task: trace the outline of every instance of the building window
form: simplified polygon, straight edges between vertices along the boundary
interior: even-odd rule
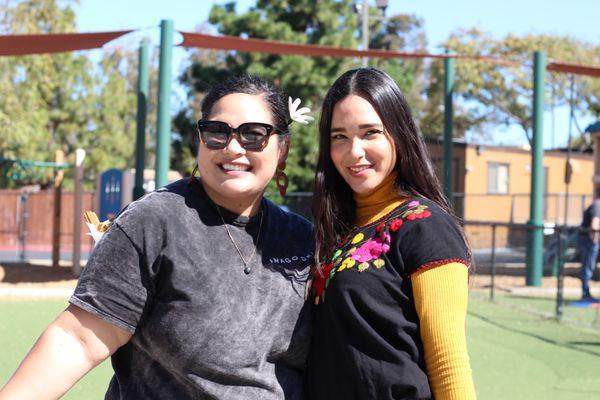
[[[488,193],[493,194],[507,194],[509,187],[509,165],[501,163],[495,163],[491,162],[493,163],[488,163]]]

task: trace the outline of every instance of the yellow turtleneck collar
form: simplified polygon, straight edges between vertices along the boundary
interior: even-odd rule
[[[366,194],[354,193],[353,197],[356,203],[356,215],[355,226],[365,226],[375,221],[384,216],[403,203],[406,199],[396,193],[394,185],[397,173],[393,172],[383,180],[379,186],[372,191]]]

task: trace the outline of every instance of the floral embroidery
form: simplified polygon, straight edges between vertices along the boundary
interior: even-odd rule
[[[332,260],[334,260],[338,258],[342,253],[342,251],[343,250],[339,249],[334,253]]]
[[[322,276],[318,276],[318,277],[314,279],[313,284],[314,291],[316,296],[321,297],[322,297],[325,287],[326,280],[324,278],[328,276],[333,268],[333,264],[329,263],[330,264],[322,265],[321,270]]]
[[[364,236],[365,235],[361,232],[357,234],[352,238],[351,244],[356,244],[363,240]]]
[[[389,251],[390,236],[386,233],[384,233],[383,237],[379,237],[375,239],[371,239],[366,242],[357,249],[353,253],[351,257],[355,260],[361,262],[366,262],[380,257],[382,253]]]
[[[391,231],[396,232],[402,226],[403,222],[404,221],[400,218],[397,218],[391,222],[389,227]]]
[[[413,201],[409,203],[409,209],[402,213],[401,217],[407,220],[411,221],[417,219],[421,219],[430,217],[432,213],[428,210],[428,206],[422,205],[417,201]]]
[[[346,257],[351,257],[353,254],[357,249],[357,247],[352,247],[352,248],[348,250],[345,254]]]
[[[316,276],[313,283],[315,298],[314,303],[318,304],[324,301],[327,287],[336,273],[356,267],[359,273],[365,271],[372,265],[377,269],[382,269],[387,263],[382,255],[389,251],[391,239],[390,232],[397,232],[406,222],[431,217],[431,212],[428,206],[420,203],[417,199],[409,202],[406,208],[394,219],[385,219],[377,224],[374,236],[361,244],[365,237],[363,232],[357,233],[353,236],[348,236],[342,240],[329,263],[321,266],[322,276]],[[349,250],[343,250],[348,244]]]
[[[353,267],[355,265],[356,261],[351,258],[345,258],[341,265],[337,270],[339,273],[339,271],[343,271],[344,269],[348,269]]]

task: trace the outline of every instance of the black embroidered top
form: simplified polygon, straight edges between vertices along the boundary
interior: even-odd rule
[[[428,380],[419,328],[419,320],[415,308],[410,278],[411,274],[419,270],[456,262],[468,265],[468,250],[458,227],[451,217],[432,201],[419,198],[404,203],[380,220],[351,232],[335,252],[330,262],[322,267],[323,277],[317,277],[312,285],[315,305],[314,330],[309,356],[307,373],[310,400],[359,399],[430,399],[432,395]]]

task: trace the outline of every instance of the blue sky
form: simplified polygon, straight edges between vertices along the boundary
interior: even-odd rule
[[[440,43],[448,37],[451,32],[459,28],[477,27],[499,38],[511,33],[519,34],[532,33],[549,33],[572,36],[596,44],[600,43],[600,0],[572,0],[567,2],[555,0],[506,0],[500,1],[476,0],[389,0],[388,15],[400,13],[412,13],[424,19],[430,52],[438,52]],[[80,5],[76,6],[78,30],[82,32],[103,31],[135,28],[142,30],[118,40],[110,44],[137,47],[142,36],[149,37],[156,46],[159,42],[159,26],[161,19],[173,19],[176,29],[188,31],[205,22],[212,5],[225,3],[221,1],[189,0],[154,1],[131,0],[80,0]],[[568,109],[558,109],[555,114],[556,145],[565,145],[568,126]],[[494,135],[499,143],[516,144],[523,141],[523,134],[517,129],[500,130]],[[180,48],[174,48],[173,77],[183,68],[186,60],[186,51]],[[183,92],[174,85],[173,109],[178,109],[183,101]],[[545,118],[545,147],[551,146],[551,117]],[[243,11],[256,2],[249,0],[237,1],[237,11]],[[578,121],[583,127],[592,121],[584,118]],[[175,44],[181,39],[175,36]]]

